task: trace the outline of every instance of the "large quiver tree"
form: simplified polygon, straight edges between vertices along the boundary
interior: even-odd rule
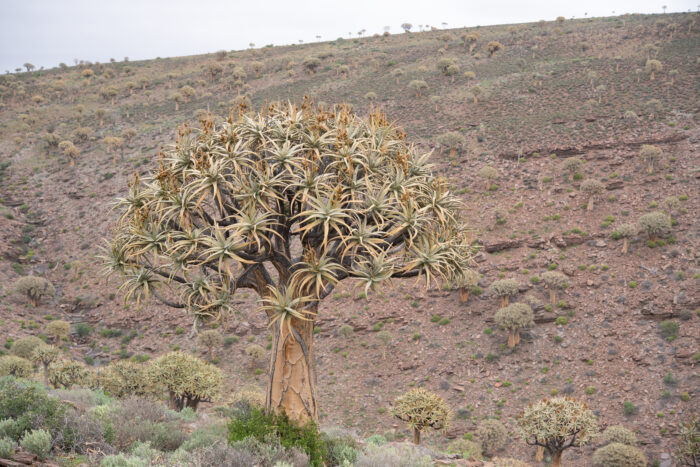
[[[111,268],[122,273],[125,297],[139,302],[153,297],[171,307],[187,309],[198,319],[214,319],[231,309],[234,294],[243,287],[257,291],[273,332],[266,408],[286,411],[290,417],[304,421],[317,419],[312,339],[318,304],[342,279],[355,278],[367,290],[390,278],[419,277],[426,281],[457,280],[468,271],[472,253],[467,234],[457,217],[458,203],[444,181],[432,175],[427,155],[420,155],[405,140],[405,134],[377,112],[362,120],[344,107],[322,110],[305,101],[302,105],[271,105],[256,115],[243,113],[218,126],[204,119],[200,130],[180,129],[175,145],[161,152],[158,168],[143,182],[136,178],[129,184],[129,195],[119,202],[121,214],[114,239],[106,256]]]

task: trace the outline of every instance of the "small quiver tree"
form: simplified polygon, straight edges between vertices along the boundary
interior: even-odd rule
[[[497,52],[503,49],[503,45],[500,42],[496,41],[492,41],[487,44],[487,50],[489,54],[489,57],[491,57]]]
[[[614,442],[596,450],[593,456],[593,465],[597,467],[645,467],[648,465],[646,457],[642,451],[636,447],[620,443]]]
[[[586,209],[589,211],[593,210],[595,198],[603,191],[604,185],[600,181],[593,179],[586,179],[581,184],[581,190],[587,197],[587,205]]]
[[[43,372],[44,383],[48,388],[49,384],[49,366],[60,356],[60,350],[56,347],[52,345],[40,345],[33,350],[32,357],[32,361],[41,365]]]
[[[577,172],[582,168],[584,163],[581,159],[574,157],[569,157],[564,160],[561,165],[562,170],[568,173],[570,181],[573,181],[575,177]]]
[[[33,276],[23,276],[16,280],[13,285],[13,292],[26,296],[35,307],[38,307],[43,297],[53,297],[55,294],[55,288],[49,281],[41,277]]]
[[[391,333],[387,330],[383,330],[378,332],[376,336],[382,345],[382,359],[385,360],[386,358],[386,350],[391,342],[392,341],[392,337]]]
[[[479,279],[479,275],[476,271],[470,270],[469,272],[462,275],[457,285],[459,289],[461,303],[466,303],[469,299],[472,290],[478,283]]]
[[[93,373],[84,365],[74,360],[64,359],[58,359],[49,365],[48,374],[48,378],[49,384],[55,388],[64,389],[69,389],[75,386],[87,387],[91,387],[95,381]]]
[[[12,376],[18,378],[30,378],[34,372],[32,363],[27,359],[12,355],[0,357],[0,377],[7,376]]]
[[[516,295],[519,291],[520,284],[516,280],[512,279],[504,279],[493,282],[489,288],[489,291],[491,294],[500,298],[500,306],[504,307],[508,305],[510,297]]]
[[[70,323],[64,320],[53,320],[47,324],[45,331],[47,335],[53,339],[56,342],[68,337],[70,333],[71,327]]]
[[[106,393],[116,398],[123,398],[131,396],[135,396],[144,397],[153,393],[153,385],[149,373],[149,369],[147,365],[140,363],[127,360],[118,360],[110,363],[98,376],[98,384]]]
[[[591,438],[597,434],[597,423],[594,415],[585,404],[570,398],[564,397],[562,398],[544,399],[538,403],[529,405],[517,419],[519,436],[528,444],[543,447],[552,455],[552,466],[557,467],[561,466],[561,458],[564,450],[573,446],[577,447],[585,445]]]
[[[550,303],[555,304],[557,300],[557,290],[563,290],[567,288],[569,284],[568,279],[566,275],[562,273],[554,271],[546,271],[541,276],[546,286],[549,290],[550,298]]]
[[[655,73],[661,72],[663,68],[662,64],[659,60],[653,59],[649,59],[651,60],[647,60],[645,67],[646,72],[650,74],[650,80],[655,80]]]
[[[512,348],[520,342],[520,329],[528,327],[534,326],[534,313],[529,305],[522,303],[514,303],[499,309],[494,316],[495,321],[498,326],[508,330],[508,347]]]
[[[58,146],[65,156],[69,158],[71,168],[75,165],[75,162],[80,153],[76,146],[74,145],[72,141],[66,140],[61,142],[60,142]]]
[[[623,239],[623,245],[621,251],[622,254],[626,254],[628,252],[629,244],[630,239],[636,236],[638,231],[637,225],[630,223],[620,225],[616,230],[613,231],[612,236],[613,239]]]
[[[639,229],[646,233],[650,241],[655,242],[661,237],[666,236],[671,231],[672,225],[671,220],[667,215],[662,212],[657,211],[643,215],[638,219]]]
[[[251,344],[246,347],[245,352],[249,359],[250,364],[251,368],[255,367],[265,356],[265,349],[261,346],[257,344]]]
[[[462,147],[465,141],[464,137],[461,133],[454,131],[441,134],[437,139],[437,141],[441,147],[448,148],[450,152],[449,153],[449,157],[452,158],[455,156],[456,151]]]
[[[220,332],[214,329],[210,329],[199,334],[199,342],[207,348],[209,356],[209,360],[212,361],[215,359],[214,352],[214,348],[221,346],[223,342],[223,338]]]
[[[290,418],[302,421],[317,420],[318,413],[313,365],[313,328],[319,304],[342,279],[357,279],[367,293],[391,278],[423,278],[426,285],[455,281],[471,266],[472,249],[468,230],[458,219],[459,200],[449,192],[444,181],[432,176],[426,155],[419,155],[406,141],[404,132],[390,124],[380,112],[374,112],[364,121],[342,106],[329,113],[305,101],[301,107],[269,105],[261,114],[245,114],[218,127],[206,120],[199,134],[183,128],[174,147],[163,151],[158,170],[143,184],[136,178],[130,185],[129,193],[120,203],[122,212],[115,237],[105,257],[111,269],[122,273],[125,296],[139,303],[153,297],[169,306],[190,311],[198,322],[214,318],[232,308],[235,294],[245,288],[253,289],[260,297],[260,311],[266,314],[272,333],[270,364],[268,374],[268,410],[286,411]]]
[[[103,139],[104,143],[113,154],[113,164],[116,165],[117,152],[122,146],[124,142],[124,138],[112,136],[108,136]]]
[[[439,395],[422,388],[414,388],[395,399],[391,412],[396,418],[405,422],[413,429],[414,435],[414,444],[420,444],[420,436],[422,431],[427,428],[432,428],[436,430],[444,429],[448,426],[451,413],[447,403]]]
[[[408,87],[414,92],[415,92],[416,97],[421,97],[424,90],[428,88],[428,87],[427,83],[423,80],[413,80],[409,82]]]
[[[499,175],[498,170],[490,166],[484,166],[478,171],[478,175],[482,178],[486,180],[486,189],[487,191],[491,189],[494,180],[498,179]]]
[[[196,411],[199,403],[203,401],[208,401],[217,395],[222,381],[222,374],[220,369],[186,353],[177,351],[165,354],[152,362],[149,368],[149,376],[154,386],[162,386],[168,391],[170,405],[173,410],[181,411],[184,407],[189,407]]]
[[[647,165],[647,173],[653,173],[654,167],[654,163],[663,153],[662,149],[657,146],[644,144],[641,147],[639,155],[641,159],[645,161]]]
[[[470,88],[468,92],[472,95],[473,99],[474,104],[478,103],[478,99],[481,94],[483,94],[483,90],[478,86],[472,86],[474,87]]]

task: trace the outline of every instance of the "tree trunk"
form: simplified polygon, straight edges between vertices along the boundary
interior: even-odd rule
[[[536,460],[540,462],[543,460],[544,451],[544,447],[540,446],[537,446],[536,456]]]
[[[560,467],[561,465],[561,463],[562,451],[557,451],[559,452],[554,453],[552,460],[552,467]]]
[[[647,172],[648,174],[652,174],[653,172],[653,162],[649,162],[647,168]]]
[[[421,431],[416,428],[414,428],[414,437],[413,441],[415,445],[419,445],[420,443],[420,435]]]
[[[507,344],[509,348],[513,348],[516,345],[515,340],[515,334],[513,329],[509,329],[508,332],[508,344]]]
[[[469,300],[470,294],[470,289],[466,287],[462,287],[461,289],[460,287],[460,299],[461,303],[465,303]]]
[[[500,302],[500,306],[501,308],[506,307],[509,303],[509,296],[502,296]]]
[[[318,422],[318,411],[316,398],[314,369],[313,364],[313,320],[309,321],[291,318],[291,333],[287,323],[276,323],[273,332],[273,343],[269,371],[269,378],[266,399],[266,410],[283,411],[292,419],[304,423],[311,421]]]
[[[587,205],[587,211],[592,211],[594,206],[594,200],[592,196],[591,198],[589,198]]]
[[[449,158],[450,156],[450,158],[454,158],[455,157],[456,149],[454,148],[450,148]]]
[[[550,302],[551,304],[555,304],[556,302],[556,291],[553,289],[551,289],[550,292]]]
[[[628,238],[623,238],[622,254],[626,254],[628,251],[629,242]]]
[[[214,353],[213,346],[210,346],[208,350],[209,350],[209,357],[210,361],[214,362]]]
[[[654,76],[654,72],[651,72],[650,79],[651,80],[653,81],[655,79]]]
[[[513,332],[514,332],[515,344],[515,345],[519,344],[520,340],[520,334],[519,329],[516,328]]]

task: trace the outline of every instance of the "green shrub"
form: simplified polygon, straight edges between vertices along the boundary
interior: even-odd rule
[[[0,458],[5,459],[9,459],[14,453],[17,446],[16,442],[12,439],[8,437],[0,437]]]
[[[647,461],[646,457],[642,451],[636,447],[620,443],[613,442],[595,451],[593,458],[593,465],[600,467],[643,467],[647,465]]]
[[[79,337],[86,337],[92,333],[93,332],[93,328],[85,323],[77,323],[75,326],[75,330]]]
[[[19,440],[27,430],[42,428],[46,429],[53,433],[57,432],[61,422],[65,415],[66,409],[58,399],[49,396],[46,391],[38,385],[9,377],[0,378],[0,419],[12,419],[13,423],[5,420],[0,423],[4,432],[2,435],[10,437],[15,440]]]
[[[624,401],[623,404],[623,411],[625,415],[631,415],[635,413],[637,409],[635,405],[630,401]]]
[[[670,342],[676,339],[678,334],[679,328],[679,323],[675,321],[669,320],[664,320],[659,323],[659,331],[663,338]]]
[[[123,453],[118,453],[120,454],[106,456],[102,459],[100,463],[100,467],[147,467],[149,464],[147,460],[142,459],[135,456],[130,456]]]
[[[51,436],[49,432],[43,429],[35,429],[25,433],[20,442],[22,448],[36,455],[42,461],[46,459],[51,450]]]
[[[459,454],[465,459],[478,461],[483,458],[482,449],[479,443],[465,439],[456,439],[448,444],[447,448],[447,452],[451,454]]]
[[[317,430],[316,425],[312,422],[302,426],[289,419],[285,412],[266,415],[262,409],[252,408],[249,413],[233,418],[229,424],[228,441],[232,443],[251,437],[262,443],[271,435],[279,438],[280,444],[286,448],[295,447],[305,451],[314,467],[322,467],[328,456],[326,446]]]
[[[354,439],[350,436],[340,436],[336,437],[325,433],[322,436],[326,446],[327,458],[327,465],[339,466],[350,465],[350,466],[354,465],[357,460],[358,454],[357,445]]]

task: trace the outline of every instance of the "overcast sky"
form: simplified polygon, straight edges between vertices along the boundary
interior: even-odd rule
[[[26,62],[49,68],[64,62],[72,66],[74,59],[105,62],[112,57],[119,60],[126,56],[133,60],[186,55],[245,48],[252,42],[257,46],[315,41],[318,34],[325,40],[332,40],[365,29],[367,34],[382,33],[387,25],[392,33],[399,33],[403,22],[413,23],[415,31],[420,23],[440,27],[446,22],[449,28],[456,27],[551,20],[560,15],[567,17],[604,16],[627,13],[662,13],[662,5],[667,5],[667,12],[696,11],[700,0],[595,0],[581,1],[559,0],[485,0],[344,0],[245,0],[0,0],[0,73],[20,67]]]

